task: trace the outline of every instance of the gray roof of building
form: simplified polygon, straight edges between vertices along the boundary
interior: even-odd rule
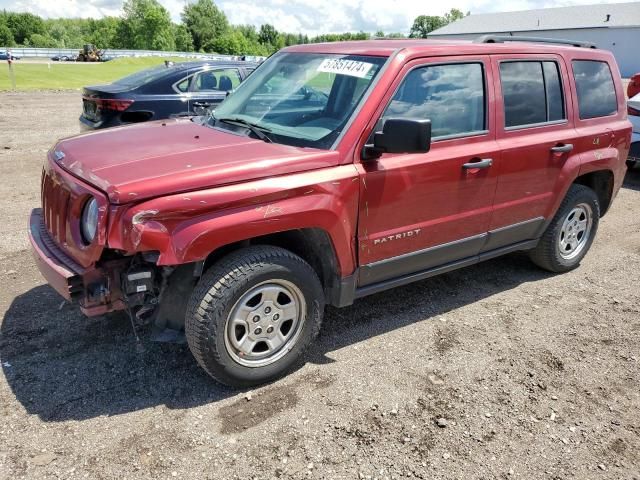
[[[510,32],[544,30],[564,30],[569,29],[627,27],[640,26],[640,2],[629,2],[631,3],[603,4],[551,8],[522,11],[479,14],[472,14],[432,32],[429,36],[479,33]]]

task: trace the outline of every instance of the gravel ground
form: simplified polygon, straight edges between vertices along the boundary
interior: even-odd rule
[[[78,132],[79,93],[0,94],[0,191],[3,232],[0,238],[0,361],[0,478],[48,478],[359,479],[411,478],[434,479],[640,479],[640,313],[638,286],[640,278],[640,172],[631,172],[610,213],[603,219],[596,242],[580,268],[565,275],[550,275],[532,266],[524,255],[513,255],[361,300],[350,308],[328,311],[322,332],[305,366],[279,382],[251,391],[238,392],[218,386],[199,369],[185,346],[149,343],[145,335],[146,352],[138,354],[126,320],[119,316],[88,319],[62,301],[42,280],[27,249],[25,228],[29,209],[38,206],[40,168],[46,152],[57,138]]]

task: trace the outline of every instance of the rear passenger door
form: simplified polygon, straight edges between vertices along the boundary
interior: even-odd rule
[[[497,128],[497,141],[502,151],[501,160],[496,164],[498,179],[493,214],[491,219],[489,240],[482,251],[488,251],[518,242],[536,238],[552,212],[560,171],[576,152],[575,144],[577,139],[574,123],[567,67],[559,55],[494,55],[492,59],[494,70],[499,81],[495,83],[497,102],[496,118]]]
[[[223,69],[209,69],[196,73],[193,78],[190,85],[190,98],[189,103],[190,111],[197,115],[205,115],[214,110],[226,97],[227,93],[238,86],[241,82],[240,70],[236,68],[225,68]]]

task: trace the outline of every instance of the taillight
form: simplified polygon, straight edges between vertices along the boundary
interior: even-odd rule
[[[125,111],[135,101],[126,99],[108,99],[92,98],[91,100],[95,102],[98,110],[108,110],[120,112]]]
[[[640,116],[640,110],[632,107],[628,105],[627,110],[628,115],[636,116]]]
[[[120,112],[124,111],[134,102],[133,100],[113,99],[96,99],[97,107],[103,110],[111,110]]]

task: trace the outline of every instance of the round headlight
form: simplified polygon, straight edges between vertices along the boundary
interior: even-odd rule
[[[98,222],[98,204],[95,198],[91,197],[85,204],[83,208],[81,220],[81,232],[84,240],[88,245],[94,241],[97,232]]]

